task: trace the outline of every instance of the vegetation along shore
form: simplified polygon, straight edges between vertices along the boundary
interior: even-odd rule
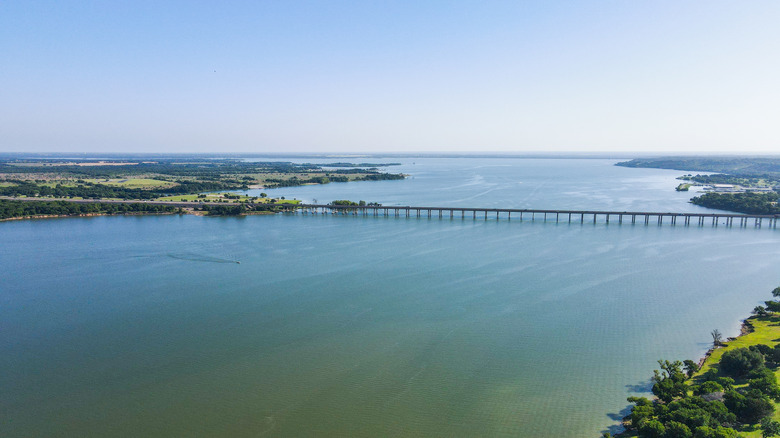
[[[18,200],[0,199],[0,221],[65,217],[119,215],[191,214],[213,216],[229,216],[278,213],[291,204],[279,203],[265,203],[255,204],[239,203],[217,204],[200,204],[192,202],[175,203],[160,201],[119,201],[111,200],[102,202],[96,201],[79,202],[72,200]]]
[[[764,306],[756,306],[751,317],[745,320],[740,336],[724,341],[719,330],[712,330],[713,346],[702,361],[698,364],[692,360],[678,361],[659,360],[660,370],[654,370],[652,392],[655,397],[652,401],[645,397],[629,397],[628,401],[633,404],[631,412],[624,420],[625,431],[614,437],[665,438],[752,438],[780,436],[780,412],[777,408],[780,401],[780,387],[776,381],[780,370],[780,301],[768,300]],[[771,291],[775,299],[780,298],[780,286]],[[602,437],[613,437],[608,432]]]
[[[676,179],[685,181],[677,185],[676,191],[687,191],[693,186],[703,186],[708,192],[700,196],[693,197],[690,202],[703,207],[749,214],[780,214],[780,158],[774,157],[661,157],[659,158],[645,158],[616,163],[617,166],[640,168],[653,168],[695,171],[716,172],[711,174],[685,174]]]

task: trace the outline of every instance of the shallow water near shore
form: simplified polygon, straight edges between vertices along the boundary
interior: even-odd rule
[[[613,424],[628,395],[644,391],[657,359],[696,359],[707,350],[712,328],[736,336],[741,319],[778,284],[778,230],[634,225],[316,215],[276,215],[225,218],[183,216],[107,217],[17,221],[0,224],[2,280],[0,284],[0,384],[3,436],[491,436],[594,437]],[[613,176],[609,161],[573,160],[593,169],[577,171],[576,163],[551,160],[545,172],[557,175],[557,188],[541,208],[602,208],[654,210],[602,198],[604,193],[642,191],[634,198],[672,212],[688,206],[674,190],[674,175],[684,172],[620,168],[612,183],[590,182],[600,190],[565,189],[565,173]],[[432,190],[455,168],[472,179],[465,162],[438,161],[423,165],[409,180],[290,188],[287,197],[366,200],[393,203],[416,181],[429,179],[419,197],[400,204],[492,206],[514,193],[500,184],[476,202],[469,198],[489,186],[470,185],[434,200]],[[540,189],[515,189],[515,208],[540,197]],[[511,168],[482,175],[485,185],[522,171]],[[534,177],[517,186],[535,186]]]

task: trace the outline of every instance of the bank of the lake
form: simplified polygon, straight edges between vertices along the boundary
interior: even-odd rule
[[[709,381],[717,381],[730,375],[721,369],[721,361],[726,353],[736,350],[754,348],[761,345],[773,348],[780,344],[780,315],[769,313],[762,315],[754,315],[743,320],[739,336],[728,338],[727,342],[720,342],[709,349],[705,355],[698,363],[698,368],[694,374],[686,379],[686,384],[691,386],[685,391],[686,397],[690,397],[694,394],[701,395],[708,392],[697,393],[695,389]],[[732,427],[742,438],[760,438],[764,436],[760,424],[756,421],[751,423],[738,423]],[[632,419],[636,414],[631,413],[623,419],[623,423],[627,426],[626,430],[615,435],[615,438],[625,438],[648,435],[638,435],[637,424],[632,424]],[[744,376],[732,382],[736,391],[742,393],[748,390],[748,376]],[[774,421],[780,420],[780,411],[777,400],[766,397],[774,410],[770,417]],[[689,410],[674,419],[684,424],[687,420],[695,423],[699,420],[692,417],[696,414]],[[707,399],[711,402],[715,400],[723,400],[722,392]],[[772,372],[776,378],[780,376],[780,368],[773,366]],[[708,435],[700,431],[701,436],[732,436],[715,434]],[[655,403],[664,403],[656,398]],[[691,415],[690,419],[684,416]]]

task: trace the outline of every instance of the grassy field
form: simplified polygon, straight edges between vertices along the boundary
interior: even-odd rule
[[[776,315],[771,315],[767,316],[759,317],[754,316],[749,319],[755,331],[739,337],[735,340],[727,342],[727,346],[714,350],[707,359],[701,369],[697,374],[697,376],[702,374],[712,368],[717,369],[717,364],[725,352],[733,349],[749,347],[753,345],[764,344],[771,346],[780,343],[780,316]]]
[[[227,203],[249,202],[260,203],[271,203],[271,198],[250,197],[245,195],[241,195],[236,199],[226,198],[225,193],[211,193],[205,194],[205,198],[198,194],[182,195],[167,196],[156,198],[157,201],[187,201],[191,202],[196,201],[208,201],[212,203],[225,201]],[[286,200],[276,199],[276,204],[297,204],[301,202],[297,200]],[[227,195],[235,196],[236,195],[231,193]]]
[[[145,189],[162,188],[170,187],[176,184],[172,182],[148,178],[130,178],[126,179],[91,179],[85,180],[94,183],[110,186]]]

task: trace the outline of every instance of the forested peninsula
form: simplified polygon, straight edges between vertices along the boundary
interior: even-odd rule
[[[780,205],[777,204],[780,199],[780,194],[774,192],[772,193],[735,193],[731,194],[713,193],[708,193],[692,198],[690,202],[704,207],[730,211],[748,214],[780,214]]]
[[[709,157],[705,156],[691,157],[678,157],[639,158],[617,163],[616,166],[640,168],[650,168],[669,169],[685,171],[698,171],[724,173],[734,175],[759,176],[772,175],[776,176],[780,175],[780,157]]]
[[[707,193],[691,199],[691,203],[704,207],[748,214],[780,214],[778,203],[780,196],[780,158],[765,157],[662,157],[660,158],[644,158],[616,163],[617,166],[640,168],[654,168],[693,171],[718,172],[713,174],[687,174],[676,178],[684,181],[675,188],[679,191],[688,191],[691,186],[703,186]]]
[[[631,412],[624,420],[625,431],[613,436],[617,438],[633,437],[646,438],[752,438],[780,436],[780,412],[777,408],[780,401],[780,388],[776,379],[780,373],[780,312],[780,302],[768,299],[765,306],[756,306],[751,317],[744,321],[742,335],[724,341],[719,330],[712,330],[713,346],[699,365],[692,360],[678,361],[658,360],[660,370],[654,370],[652,392],[656,399],[651,400],[645,397],[629,397],[628,401],[633,404]],[[780,286],[771,291],[776,300],[780,295]],[[605,432],[602,437],[612,437],[611,433]]]

